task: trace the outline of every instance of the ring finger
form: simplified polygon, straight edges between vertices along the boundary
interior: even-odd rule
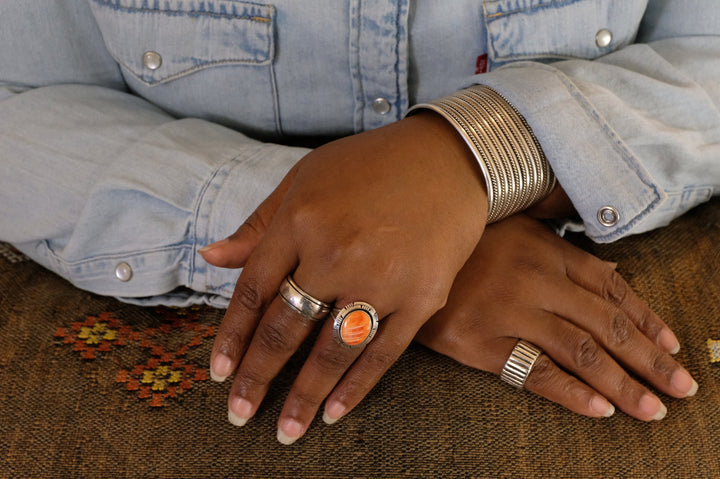
[[[548,355],[543,353],[538,356],[525,380],[524,388],[563,406],[574,412],[591,417],[608,417],[614,415],[615,407],[603,396],[586,384],[558,367]],[[493,348],[497,351],[496,356],[509,358],[518,341],[514,338],[504,338],[493,343]],[[502,364],[497,367],[502,373]]]

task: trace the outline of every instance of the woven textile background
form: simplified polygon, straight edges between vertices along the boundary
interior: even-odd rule
[[[492,375],[467,368],[417,345],[411,347],[358,408],[334,426],[327,426],[318,418],[306,436],[290,448],[275,442],[276,418],[284,397],[308,349],[299,352],[276,382],[257,416],[242,428],[235,428],[225,420],[228,385],[210,382],[206,364],[221,311],[209,309],[179,310],[134,307],[83,292],[29,261],[7,253],[0,260],[0,478],[85,477],[151,477],[174,478],[211,477],[271,478],[468,477],[669,477],[720,478],[720,361],[720,311],[720,202],[716,199],[659,231],[600,247],[575,237],[583,247],[608,260],[617,261],[624,277],[674,329],[683,346],[678,358],[701,384],[697,396],[685,401],[661,395],[669,410],[666,420],[644,424],[619,412],[609,419],[586,419],[529,393],[509,388]]]

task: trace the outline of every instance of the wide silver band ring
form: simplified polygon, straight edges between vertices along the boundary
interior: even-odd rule
[[[366,345],[372,340],[377,330],[379,324],[379,320],[377,312],[370,304],[363,302],[357,301],[348,304],[342,308],[336,308],[332,310],[333,326],[333,334],[336,342],[346,347],[353,348],[358,348]]]
[[[313,297],[301,289],[289,274],[283,281],[279,289],[279,294],[285,303],[307,319],[315,321],[325,318],[330,311],[331,305]]]
[[[526,381],[537,359],[542,352],[540,348],[525,340],[520,340],[513,349],[499,376],[501,380],[517,388],[523,388]]]

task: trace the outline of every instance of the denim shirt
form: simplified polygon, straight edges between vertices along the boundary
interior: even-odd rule
[[[247,2],[230,0],[27,0],[0,3],[0,240],[7,241],[81,288],[139,303],[226,305],[239,272],[209,267],[195,250],[232,233],[308,149],[294,146],[311,138],[332,138],[375,128],[401,119],[412,104],[431,100],[474,84],[486,84],[498,90],[525,116],[580,216],[587,235],[601,243],[660,227],[713,195],[720,187],[720,13],[715,0],[454,0],[447,2],[396,0],[284,0]]]

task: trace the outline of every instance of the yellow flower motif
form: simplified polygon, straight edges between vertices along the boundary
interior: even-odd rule
[[[720,340],[716,340],[708,339],[707,344],[710,356],[710,363],[716,362],[720,362]]]
[[[173,384],[179,383],[182,378],[182,371],[178,370],[173,370],[168,366],[160,366],[153,370],[147,370],[143,371],[143,376],[140,383],[147,384],[151,384],[151,389],[154,391],[164,391],[167,387],[168,383]]]
[[[78,334],[78,338],[84,340],[87,345],[95,345],[100,344],[101,341],[114,341],[117,337],[117,331],[108,328],[106,323],[96,323],[93,327],[83,326]]]

